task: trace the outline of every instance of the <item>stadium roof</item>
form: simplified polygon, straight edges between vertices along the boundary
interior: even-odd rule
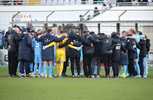
[[[121,21],[127,20],[128,22],[128,20],[139,21],[153,21],[153,11],[128,11],[124,13],[120,18]]]
[[[79,21],[79,15],[84,15],[87,11],[88,10],[82,11],[75,11],[71,10],[73,11],[69,10],[67,11],[56,11],[53,13],[48,17],[48,21]]]

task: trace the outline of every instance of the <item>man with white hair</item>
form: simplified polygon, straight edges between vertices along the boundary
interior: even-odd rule
[[[54,67],[56,65],[56,50],[55,49],[56,49],[56,43],[54,44]],[[56,37],[60,35],[57,35],[57,28],[55,27],[52,28],[52,35],[56,36]],[[53,69],[52,69],[52,77],[55,74],[53,73]],[[52,67],[53,68],[53,67]]]
[[[15,27],[14,30],[12,30],[10,35],[8,35],[8,59],[9,63],[8,67],[9,71],[9,77],[18,77],[18,75],[16,74],[18,63],[18,41],[22,40],[22,37],[25,35],[20,32],[19,28]],[[18,35],[21,34],[20,36]]]

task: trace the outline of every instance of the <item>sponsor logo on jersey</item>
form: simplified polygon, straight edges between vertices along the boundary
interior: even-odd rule
[[[46,40],[44,41],[46,42],[50,42],[50,40],[48,39]]]

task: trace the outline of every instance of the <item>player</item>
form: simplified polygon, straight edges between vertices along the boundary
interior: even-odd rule
[[[38,77],[42,77],[41,73],[42,75],[42,62],[43,64],[42,60],[41,51],[42,46],[42,42],[34,40],[36,39],[34,37],[32,43],[34,47],[34,64],[35,62],[34,69],[34,77],[37,77],[36,75],[38,63],[39,65],[39,76]],[[40,30],[36,33],[38,34],[38,38],[42,36],[43,36],[43,34],[41,30]]]

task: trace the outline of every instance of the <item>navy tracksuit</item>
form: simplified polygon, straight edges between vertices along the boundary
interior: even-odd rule
[[[121,53],[120,58],[119,66],[120,65],[128,65],[128,55],[126,51],[125,53]],[[120,40],[123,46],[126,46],[126,41],[125,37],[121,37]]]
[[[25,33],[22,39],[19,43],[19,48],[18,59],[20,62],[20,68],[22,76],[24,73],[24,65],[26,70],[26,75],[30,74],[29,73],[30,68],[29,70],[30,66],[31,54],[31,42],[32,44],[31,39],[28,33],[26,35]]]

